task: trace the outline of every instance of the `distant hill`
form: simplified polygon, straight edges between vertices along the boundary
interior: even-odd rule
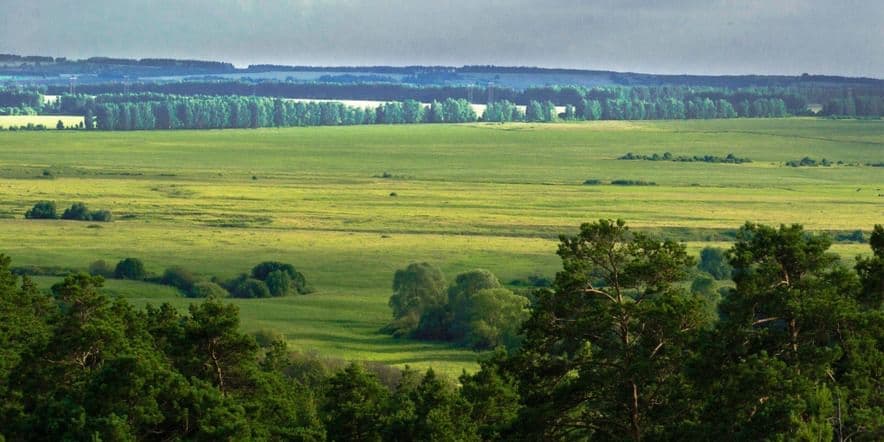
[[[665,85],[736,88],[757,87],[826,86],[851,86],[884,87],[884,79],[803,74],[795,76],[781,75],[670,75],[593,70],[477,65],[457,67],[447,66],[313,66],[253,65],[240,69],[227,62],[146,58],[134,59],[99,57],[77,60],[44,56],[26,56],[11,54],[0,54],[0,76],[5,84],[40,85],[65,85],[75,76],[79,84],[138,81],[143,82],[178,80],[203,80],[212,79],[261,81],[265,80],[339,83],[368,82],[396,82],[406,84],[446,86],[492,85],[516,89],[523,89],[534,86],[567,85],[590,87],[611,85],[626,86],[660,86]]]

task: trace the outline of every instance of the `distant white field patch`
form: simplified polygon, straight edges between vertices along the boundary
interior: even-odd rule
[[[26,115],[18,115],[14,116],[0,116],[0,127],[4,128],[26,126],[29,124],[37,125],[42,124],[48,129],[56,129],[57,122],[61,120],[65,127],[73,127],[84,121],[84,117],[80,116],[37,115],[36,116]]]
[[[57,101],[59,97],[58,95],[43,95],[43,100],[44,104],[51,104],[57,102]]]

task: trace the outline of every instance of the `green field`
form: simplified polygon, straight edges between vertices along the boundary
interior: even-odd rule
[[[604,217],[623,217],[633,226],[685,239],[693,251],[723,238],[748,219],[769,224],[801,223],[811,230],[844,231],[869,228],[884,221],[884,168],[863,165],[884,160],[884,121],[796,119],[660,122],[599,122],[575,124],[494,124],[333,127],[247,130],[140,132],[0,132],[0,251],[14,257],[14,263],[84,268],[97,258],[112,262],[127,256],[141,257],[154,273],[176,264],[206,275],[232,276],[267,258],[294,263],[318,291],[313,295],[280,299],[239,301],[246,330],[274,329],[284,333],[293,348],[344,358],[437,367],[451,374],[473,366],[477,354],[443,345],[394,340],[377,332],[390,317],[386,303],[394,270],[416,260],[437,263],[451,279],[460,271],[480,267],[493,271],[505,282],[535,274],[552,276],[557,269],[556,234],[575,232],[579,223]],[[55,200],[62,207],[78,200],[93,208],[112,210],[118,220],[109,224],[23,220],[24,211],[39,200]],[[169,301],[184,307],[188,301],[165,287],[115,281],[107,288],[140,304]],[[674,155],[736,155],[753,159],[748,165],[615,160],[624,153],[651,154],[668,152]],[[838,166],[793,168],[781,163],[807,156],[845,162]],[[585,179],[637,179],[657,182],[656,186],[582,185]],[[869,250],[861,244],[837,244],[835,250],[849,258]]]

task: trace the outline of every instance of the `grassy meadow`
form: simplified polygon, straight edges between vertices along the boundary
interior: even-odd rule
[[[712,243],[726,248],[728,235],[747,220],[772,224],[801,223],[811,230],[849,231],[884,222],[884,169],[864,164],[884,161],[884,121],[794,119],[655,122],[597,122],[573,124],[504,124],[375,126],[206,131],[96,132],[75,131],[0,132],[0,252],[13,256],[14,264],[85,268],[93,261],[140,257],[154,273],[176,264],[205,275],[231,277],[266,259],[292,262],[318,291],[312,295],[268,300],[237,300],[246,330],[272,329],[284,334],[293,348],[348,359],[374,360],[397,365],[432,366],[452,374],[474,366],[478,354],[444,345],[395,340],[378,332],[390,316],[387,302],[394,270],[417,260],[438,264],[450,279],[461,271],[479,267],[493,271],[505,282],[534,275],[552,276],[557,269],[556,235],[575,232],[580,223],[604,217],[623,217],[634,227],[686,240],[692,252]],[[114,223],[24,220],[23,213],[39,200],[55,200],[61,209],[77,201],[115,213]],[[184,308],[190,301],[167,287],[109,280],[106,290],[141,305],[168,301]],[[740,156],[754,161],[746,164],[616,160],[626,153],[649,154]],[[783,162],[808,157],[846,163],[830,167],[786,167]],[[586,179],[654,181],[656,186],[582,185]],[[848,259],[869,249],[864,245],[838,243],[834,249]],[[46,288],[58,279],[46,277],[37,281]]]

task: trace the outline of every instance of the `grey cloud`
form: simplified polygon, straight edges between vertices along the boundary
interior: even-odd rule
[[[97,55],[136,57],[178,57],[227,60],[237,63],[334,64],[484,64],[553,66],[669,73],[797,73],[806,72],[883,77],[884,68],[884,9],[878,0],[678,0],[564,0],[544,2],[521,0],[360,0],[87,0],[79,3],[60,0],[35,0],[27,2],[0,0],[0,51],[78,57]]]

